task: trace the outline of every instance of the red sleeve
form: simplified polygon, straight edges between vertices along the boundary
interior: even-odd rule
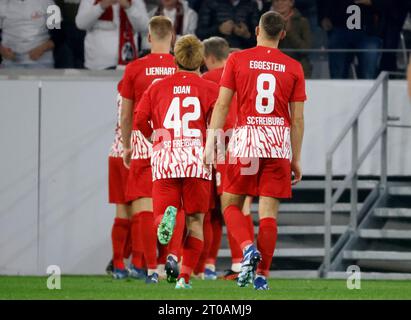
[[[151,136],[153,131],[150,125],[151,117],[151,104],[150,91],[152,90],[146,90],[135,109],[135,125],[136,129],[140,130],[145,137],[147,138]]]
[[[234,91],[236,91],[235,72],[235,54],[231,54],[228,59],[224,68],[224,69],[220,82],[220,86],[222,86],[230,89]]]
[[[296,82],[295,80],[293,91],[291,95],[290,102],[301,102],[306,101],[307,97],[306,96],[305,85],[304,72],[302,67],[301,64],[298,64],[298,67],[296,75]]]
[[[218,85],[214,83],[210,83],[209,85],[209,89],[207,91],[207,104],[206,115],[207,122],[208,124],[211,119],[211,115],[215,104],[218,97],[219,91],[219,87]]]
[[[130,66],[127,66],[125,70],[125,71],[122,82],[121,95],[122,97],[130,100],[134,100],[135,99],[134,94],[134,83]]]

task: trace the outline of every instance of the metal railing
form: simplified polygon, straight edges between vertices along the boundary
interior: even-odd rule
[[[388,111],[388,88],[389,72],[382,72],[378,77],[373,85],[361,102],[356,112],[350,119],[338,137],[329,149],[326,155],[325,215],[324,220],[325,227],[324,242],[324,248],[325,252],[322,272],[325,277],[330,268],[333,254],[331,232],[333,207],[338,201],[347,187],[350,187],[350,192],[351,210],[349,222],[349,231],[354,231],[357,229],[358,217],[358,171],[360,167],[380,138],[381,138],[381,174],[379,186],[380,190],[384,191],[387,186],[387,145]],[[359,118],[361,114],[382,84],[382,122],[379,128],[365,148],[363,152],[359,155]],[[352,130],[352,144],[351,169],[337,189],[333,192],[332,186],[333,172],[333,155],[347,135]]]

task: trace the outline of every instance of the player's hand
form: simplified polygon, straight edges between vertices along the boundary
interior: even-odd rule
[[[204,166],[209,167],[207,166],[214,163],[215,155],[215,148],[213,143],[210,143],[209,140],[206,144],[204,151],[203,158],[203,162]]]
[[[234,22],[231,20],[227,20],[219,26],[219,32],[225,35],[231,35],[233,31],[234,27]]]
[[[333,29],[333,25],[330,19],[328,18],[323,18],[321,22],[321,27],[322,27],[324,31],[331,31],[329,30]]]
[[[127,9],[131,7],[131,1],[129,0],[120,0],[118,1],[121,7],[125,9]]]
[[[301,181],[302,177],[302,171],[300,161],[294,161],[294,159],[291,163],[291,170],[293,175],[292,184],[293,185],[295,185]]]
[[[123,162],[124,166],[128,169],[130,168],[131,157],[132,153],[132,149],[130,148],[124,148],[123,151]]]
[[[101,0],[100,5],[103,10],[105,10],[112,5],[116,4],[120,0]]]
[[[0,54],[4,59],[9,60],[15,60],[16,57],[15,54],[10,48],[6,47],[0,46]]]
[[[240,23],[234,26],[234,34],[238,36],[243,38],[247,38],[247,39],[251,37],[251,33],[250,33],[248,28],[246,24],[243,22]]]

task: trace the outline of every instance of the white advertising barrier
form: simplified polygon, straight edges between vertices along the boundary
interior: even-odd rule
[[[41,141],[40,210],[40,220],[39,265],[40,271],[45,270],[48,265],[58,265],[63,273],[82,274],[101,273],[111,257],[111,245],[110,238],[112,222],[114,218],[114,207],[108,204],[108,177],[107,172],[109,147],[113,140],[116,117],[116,84],[110,81],[96,82],[73,81],[57,82],[44,81],[42,91]]]
[[[0,202],[0,274],[32,274],[37,272],[38,236],[38,148],[39,86],[38,81],[0,81]]]
[[[111,255],[110,233],[114,214],[114,206],[107,204],[107,158],[110,145],[113,140],[116,117],[116,80],[62,79],[41,81],[41,104],[39,100],[39,81],[20,81],[0,80],[1,161],[0,168],[0,274],[45,274],[48,265],[58,265],[64,274],[101,274]],[[307,81],[308,100],[305,114],[306,126],[303,155],[303,167],[305,175],[325,175],[325,152],[340,132],[357,107],[361,99],[372,85],[372,81],[320,81]],[[411,175],[411,130],[389,129],[389,174],[394,175]],[[400,123],[411,124],[411,110],[404,81],[390,81],[389,115],[402,117]],[[360,120],[360,150],[369,140],[381,122],[381,101],[379,92],[372,100]],[[349,171],[351,155],[350,144],[351,134],[334,156],[334,174],[345,174]],[[361,174],[379,175],[379,145],[361,168]]]
[[[343,81],[315,80],[307,82],[307,90],[308,98],[305,111],[305,132],[302,156],[303,171],[305,175],[325,175],[325,156],[328,149],[341,132],[351,116],[355,113],[360,102],[372,85],[374,81]],[[388,175],[411,175],[411,129],[404,129],[390,128],[388,135]],[[382,92],[381,87],[367,106],[360,118],[359,125],[359,155],[369,142],[381,124],[382,112]],[[407,94],[406,81],[389,81],[389,116],[400,117],[400,121],[393,123],[411,125],[411,105]],[[347,174],[351,167],[351,131],[345,139],[343,143],[336,152],[333,159],[333,172],[338,175]],[[360,175],[380,175],[380,146],[379,141],[360,169]]]

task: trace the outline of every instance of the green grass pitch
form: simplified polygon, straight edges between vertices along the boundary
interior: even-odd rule
[[[172,284],[162,281],[157,285],[146,285],[142,280],[113,280],[107,276],[63,276],[61,280],[61,290],[49,290],[46,285],[47,277],[17,276],[0,276],[0,299],[116,299],[120,300],[131,299],[173,300],[184,299],[202,299],[219,300],[232,299],[236,300],[243,299],[314,299],[318,300],[327,299],[411,299],[411,281],[380,281],[362,280],[360,290],[351,290],[347,289],[345,280],[334,280],[314,279],[310,280],[294,279],[270,279],[270,291],[255,291],[252,287],[238,288],[235,282],[222,280],[210,281],[193,280],[193,290],[176,290]]]

